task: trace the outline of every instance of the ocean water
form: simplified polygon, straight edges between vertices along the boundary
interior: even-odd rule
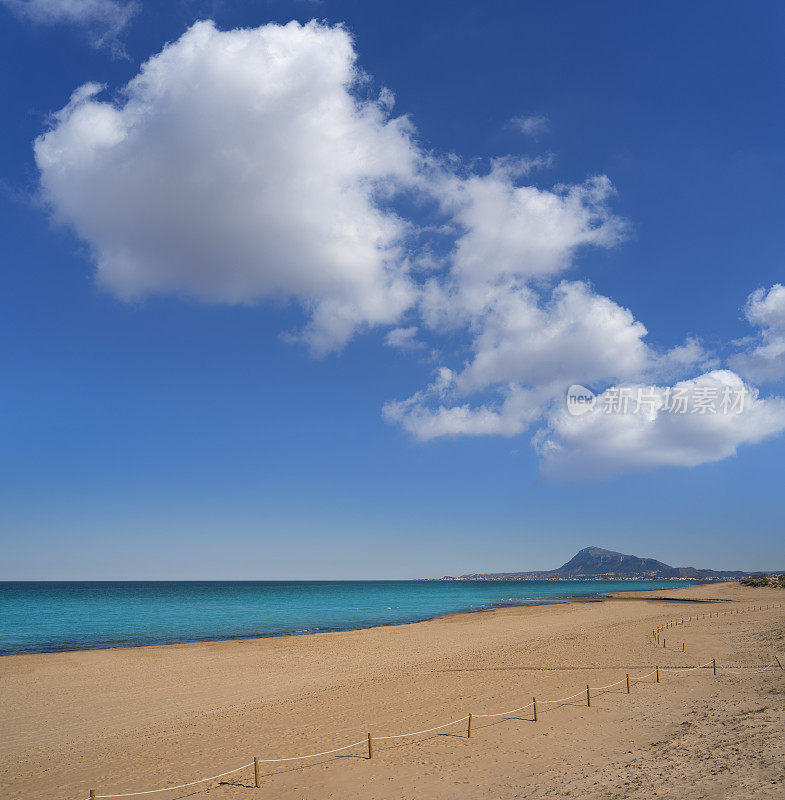
[[[0,654],[40,652],[276,636],[363,628],[424,620],[452,612],[486,610],[502,606],[554,602],[594,596],[613,591],[662,589],[685,584],[666,581],[353,581],[263,582],[180,581],[176,582],[0,582]]]

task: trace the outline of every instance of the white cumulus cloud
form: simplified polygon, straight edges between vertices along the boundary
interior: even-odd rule
[[[756,381],[776,380],[785,377],[785,286],[776,283],[769,290],[758,289],[749,296],[745,308],[745,315],[750,324],[760,329],[757,338],[746,343],[747,347],[730,359],[731,365],[742,374]]]
[[[417,157],[406,119],[389,117],[389,99],[359,101],[352,92],[362,77],[357,68],[351,36],[342,28],[310,23],[221,32],[210,22],[199,22],[148,62],[115,100],[100,100],[98,86],[90,85],[76,92],[67,106],[55,115],[51,129],[34,143],[43,193],[58,219],[70,225],[91,246],[99,283],[125,300],[155,293],[174,293],[208,302],[251,304],[265,298],[298,299],[311,313],[305,339],[319,352],[342,346],[361,326],[394,323],[414,299],[400,247],[407,233],[406,223],[382,203],[400,182],[411,183]]]
[[[656,352],[644,340],[648,330],[629,310],[592,290],[585,282],[561,281],[546,297],[532,288],[505,284],[489,287],[486,305],[470,322],[471,339],[469,356],[462,369],[440,367],[438,381],[404,400],[391,402],[385,407],[385,419],[399,422],[408,432],[422,441],[440,436],[495,434],[510,436],[522,433],[562,398],[566,388],[573,383],[605,384],[618,379],[630,380],[652,375],[665,376],[691,369],[708,359],[702,345],[693,338],[667,352]],[[474,397],[485,398],[471,404]],[[449,295],[442,303],[450,304]]]
[[[495,162],[489,174],[446,180],[442,189],[443,204],[464,233],[457,240],[453,260],[453,272],[466,288],[511,276],[530,278],[551,275],[567,268],[576,249],[585,245],[612,246],[623,240],[625,223],[610,212],[607,203],[614,190],[607,176],[596,176],[579,185],[558,186],[549,190],[517,183],[518,172],[506,161]]]
[[[670,387],[641,387],[653,400],[639,408],[632,401],[626,409],[606,413],[607,402],[616,387],[611,387],[601,395],[592,411],[581,416],[571,416],[563,404],[553,410],[546,426],[535,435],[535,444],[543,460],[542,472],[551,478],[579,481],[602,479],[621,473],[642,471],[664,466],[691,467],[723,459],[735,454],[740,445],[758,443],[785,430],[785,400],[781,398],[760,398],[756,390],[731,371],[716,370]],[[681,412],[672,397],[676,389],[684,389],[693,400]],[[699,392],[711,392],[713,411],[702,412],[700,403],[693,401]]]
[[[645,368],[650,354],[643,340],[647,332],[643,324],[635,319],[629,310],[596,293],[586,283],[561,281],[546,302],[542,304],[536,292],[529,288],[504,286],[476,326],[477,332],[472,342],[473,356],[456,381],[464,392],[480,390],[491,386],[516,382],[529,386],[541,386],[555,383],[561,386],[580,380],[589,381],[640,374]]]

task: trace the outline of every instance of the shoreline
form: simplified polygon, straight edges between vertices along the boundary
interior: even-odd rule
[[[483,614],[505,609],[568,605],[575,603],[601,603],[607,600],[626,599],[647,599],[636,597],[641,592],[664,592],[679,591],[707,585],[719,585],[736,582],[732,580],[720,581],[696,581],[683,585],[683,581],[679,580],[680,586],[650,590],[622,589],[609,592],[603,591],[536,599],[524,599],[517,601],[499,601],[475,608],[459,608],[455,610],[387,622],[376,622],[365,625],[353,625],[318,628],[309,630],[229,635],[199,638],[173,638],[169,640],[134,643],[100,644],[95,646],[67,647],[55,647],[44,649],[28,649],[4,652],[0,650],[0,659],[22,656],[51,655],[61,653],[81,653],[101,651],[119,651],[131,649],[188,645],[205,645],[234,642],[274,640],[389,628],[419,624],[460,615]],[[667,601],[667,598],[652,598],[660,602]],[[605,582],[586,578],[586,582]]]
[[[505,609],[548,606],[575,603],[602,602],[602,598],[598,597],[551,599],[539,601],[523,601],[519,603],[501,603],[474,609],[462,609],[429,616],[385,623],[377,623],[361,626],[318,629],[299,632],[290,632],[228,636],[212,638],[177,640],[171,641],[74,648],[64,648],[41,650],[28,650],[17,652],[0,652],[0,659],[24,656],[41,656],[74,653],[88,653],[106,651],[120,651],[147,648],[165,648],[183,646],[193,646],[240,642],[254,642],[337,634],[418,625],[437,620],[458,616],[488,613]]]
[[[119,651],[131,649],[188,645],[202,645],[249,641],[294,638],[416,625],[440,619],[463,615],[483,614],[506,609],[567,605],[574,603],[601,603],[607,600],[626,599],[647,599],[628,596],[641,591],[631,589],[568,596],[507,602],[501,601],[476,608],[461,608],[454,611],[389,622],[382,622],[366,625],[326,628],[295,632],[289,631],[277,633],[224,636],[209,638],[176,639],[165,641],[69,648],[65,647],[40,650],[23,650],[15,652],[0,652],[0,659],[18,656],[49,655],[61,653],[81,653],[101,651]],[[713,582],[698,582],[666,589],[659,589],[653,591],[676,591],[709,584],[730,583],[734,581]],[[669,598],[650,598],[659,602],[667,602]],[[689,600],[679,601],[674,598],[673,602],[694,602]]]

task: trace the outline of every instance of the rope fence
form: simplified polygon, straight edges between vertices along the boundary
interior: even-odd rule
[[[638,676],[625,675],[621,680],[602,686],[593,687],[587,684],[585,689],[563,698],[548,700],[533,698],[531,702],[507,711],[483,714],[467,714],[457,719],[431,728],[386,736],[373,736],[369,732],[366,738],[329,750],[303,755],[264,759],[254,757],[252,761],[230,770],[204,778],[172,786],[142,791],[115,794],[97,795],[92,788],[86,800],[106,800],[155,794],[190,787],[219,779],[253,767],[255,788],[260,788],[260,776],[259,765],[306,760],[345,751],[366,744],[369,759],[373,758],[373,742],[418,736],[454,726],[460,723],[467,723],[467,737],[471,739],[472,719],[505,717],[533,707],[534,722],[538,722],[538,705],[556,705],[581,697],[586,697],[587,706],[591,707],[591,692],[600,692],[625,684],[629,695],[631,682],[639,682],[656,675],[655,683],[660,683],[660,672],[666,670],[671,674],[711,668],[716,677],[718,665],[715,658],[703,664],[689,667],[677,667],[657,666],[651,672]],[[724,665],[721,669],[749,669],[757,673],[785,669],[779,657],[775,656],[776,665]],[[681,622],[675,620],[658,627],[653,633],[659,646],[659,633],[671,627],[685,624],[685,619],[681,617]],[[740,610],[733,609],[729,613],[765,609],[761,606]],[[720,616],[719,612],[702,615],[704,619]],[[781,604],[769,605],[764,608],[780,608]],[[701,619],[699,614],[695,619]]]
[[[783,604],[760,604],[760,605],[739,609],[728,609],[721,611],[690,615],[667,621],[652,631],[652,636],[659,648],[686,652],[686,642],[682,641],[681,648],[666,646],[668,639],[664,636],[664,632],[670,629],[682,626],[688,623],[727,616],[732,616],[753,611],[766,611],[770,609],[781,608]],[[780,660],[775,655],[778,665],[782,667]],[[712,602],[710,601],[698,601],[702,602]]]

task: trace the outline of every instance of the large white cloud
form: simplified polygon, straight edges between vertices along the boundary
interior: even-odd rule
[[[394,322],[414,298],[401,248],[408,226],[392,212],[383,210],[382,200],[401,183],[412,183],[417,155],[406,119],[388,116],[389,95],[361,103],[352,92],[362,77],[356,66],[352,39],[343,28],[310,23],[221,32],[210,22],[200,22],[146,63],[116,101],[98,100],[99,86],[82,87],[34,145],[42,188],[58,219],[72,226],[91,247],[101,284],[126,300],[152,293],[177,293],[209,302],[253,303],[265,298],[296,298],[312,311],[307,337],[317,352],[340,346],[362,325]]]
[[[140,8],[137,2],[122,2],[118,0],[0,0],[0,2],[20,16],[34,23],[43,25],[70,24],[85,28],[89,33],[94,45],[98,47],[107,47],[119,54],[123,51],[117,38]]]
[[[670,387],[625,387],[630,390],[640,388],[643,392],[624,409],[613,392],[619,387],[612,387],[599,396],[597,405],[585,415],[571,415],[563,403],[554,408],[545,427],[535,436],[535,444],[543,460],[543,474],[553,478],[580,481],[602,479],[621,473],[642,471],[664,466],[692,467],[733,456],[740,445],[757,443],[785,430],[785,400],[781,398],[763,399],[734,372],[723,370],[716,370]],[[683,406],[675,401],[675,391],[682,389],[687,399]],[[641,395],[647,401],[638,408],[637,400]],[[699,396],[712,402],[701,403]]]

